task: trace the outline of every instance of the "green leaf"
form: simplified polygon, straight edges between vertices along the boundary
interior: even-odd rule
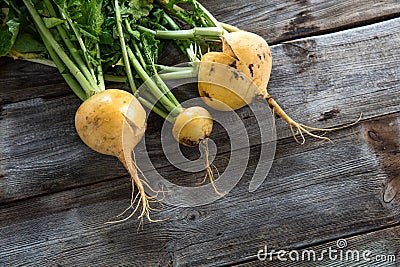
[[[191,6],[192,10],[187,10],[187,9],[176,11],[175,12],[176,16],[177,16],[188,24],[194,27],[204,27],[213,26],[209,24],[208,25],[207,20],[204,19],[206,15],[205,15],[204,11],[200,8],[198,2],[195,0],[170,0],[166,5],[166,7],[170,10],[174,10],[174,5],[179,5],[177,4],[183,3]]]
[[[139,31],[136,31],[134,30],[130,33],[132,37],[133,36],[135,39],[139,40],[141,35]]]
[[[1,43],[0,50],[0,56],[4,56],[7,55],[13,46],[18,34],[19,30],[19,25],[20,25],[16,20],[12,19],[7,21],[5,25],[0,29],[0,45]]]
[[[65,20],[57,18],[48,18],[44,17],[42,18],[47,28],[49,28],[49,29],[61,24],[62,24],[66,21]]]
[[[128,1],[123,1],[121,4],[121,15],[123,16],[130,15],[130,22],[133,23],[140,18],[148,16],[153,7],[153,5],[147,0],[126,0]]]
[[[66,13],[68,17],[72,19],[78,27],[89,33],[94,36],[98,37],[101,33],[102,29],[102,25],[104,21],[104,16],[102,12],[102,8],[103,0],[54,0],[55,3]]]
[[[149,33],[143,33],[141,36],[141,42],[143,47],[144,55],[146,62],[149,65],[153,65],[157,62],[158,58],[158,56],[160,41],[155,39],[154,35],[153,35]]]
[[[17,37],[15,41],[14,46],[15,50],[20,53],[25,53],[42,52],[46,51],[44,44],[35,39],[35,38],[32,34],[26,33],[20,33]]]
[[[99,38],[93,35],[89,32],[81,28],[79,30],[82,35],[91,39],[95,41],[99,41]]]

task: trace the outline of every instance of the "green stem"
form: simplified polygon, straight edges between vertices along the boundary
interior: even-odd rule
[[[47,41],[44,41],[46,48],[60,73],[68,85],[74,93],[81,101],[85,101],[87,99],[87,95],[79,84],[74,78],[74,76],[69,73],[65,68],[65,66],[61,60],[48,43]]]
[[[192,67],[179,67],[169,66],[157,64],[155,64],[156,68],[160,71],[162,71],[162,73],[170,72],[174,72],[186,70],[191,70],[194,68]]]
[[[159,74],[159,77],[163,80],[173,80],[180,79],[193,78],[197,77],[197,72],[193,70],[184,70],[182,71],[172,72]]]
[[[56,27],[59,33],[70,53],[76,64],[82,72],[88,81],[91,82],[93,87],[96,87],[96,84],[90,72],[86,66],[80,55],[78,51],[70,40],[67,33],[61,25],[57,25]],[[49,13],[51,17],[57,17],[57,14],[50,1],[51,0],[44,0],[44,2]]]
[[[90,83],[74,63],[68,56],[62,48],[57,42],[44,24],[40,16],[37,12],[35,8],[30,2],[30,0],[23,0],[24,3],[36,24],[39,30],[42,32],[44,39],[46,39],[50,45],[67,67],[72,75],[75,77],[86,93],[88,97],[89,96],[95,93]]]
[[[230,32],[237,32],[244,31],[232,25],[226,23],[220,22],[220,25],[226,30]]]
[[[127,32],[134,38],[135,35],[132,29],[128,20],[125,20],[125,24]],[[145,60],[144,59],[142,55],[142,53],[137,53],[138,58],[142,66],[146,66]],[[139,51],[139,48],[136,42],[132,41],[132,43],[134,47],[135,51]]]
[[[101,55],[99,43],[97,43],[95,44],[96,50],[96,54],[98,62],[97,67],[97,73],[98,77],[97,79],[99,83],[99,86],[101,90],[105,90],[105,84],[103,72],[101,62]]]
[[[205,7],[198,2],[196,2],[200,8],[204,13],[211,23],[215,26],[223,30],[223,29],[219,22]]]
[[[164,19],[165,19],[172,30],[180,30],[179,26],[175,23],[175,22],[168,14],[164,12]]]
[[[211,39],[213,38],[218,39],[223,34],[224,30],[218,27],[197,27],[187,30],[152,30],[142,26],[137,26],[136,29],[140,32],[147,32],[153,35],[157,38],[162,39],[168,39],[179,40],[207,38]]]
[[[18,14],[19,16],[21,13],[21,11],[17,8],[13,2],[15,1],[10,1],[12,2],[8,1],[5,1],[5,3],[13,8]]]
[[[176,106],[180,106],[180,104],[172,93],[168,87],[162,80],[158,75],[157,70],[153,62],[152,63],[152,67],[154,75],[153,74],[154,80],[157,84],[159,89],[161,89],[162,93],[167,96],[172,103]],[[138,45],[132,39],[132,42],[134,46],[135,51],[139,58],[139,60],[142,59],[141,61],[142,63],[142,68],[146,65],[141,52],[139,49]]]
[[[79,45],[83,53],[88,69],[93,81],[94,81],[94,84],[97,84],[97,81],[95,73],[91,63],[87,55],[88,53],[82,37],[82,36],[79,31],[75,26],[74,22],[69,18],[62,8],[59,7],[60,12],[62,15],[68,22],[71,28],[75,35]]]
[[[140,63],[143,68],[147,65],[143,56],[140,50],[138,45],[136,44],[138,43],[133,40],[132,39],[132,44],[137,57]],[[126,28],[129,34],[130,33],[132,36],[133,38],[134,34],[133,31],[130,26],[129,22],[126,19],[125,21]],[[153,67],[155,74],[157,70],[156,71],[155,67],[153,63]],[[158,102],[157,100],[154,101]]]
[[[204,14],[205,15],[204,17],[208,20],[209,24],[204,22],[203,17],[202,20],[203,24],[202,26],[206,27],[210,26],[209,23],[212,26],[219,27],[217,28],[223,29],[218,20],[202,5],[197,1],[195,1],[193,7],[195,9],[199,8]],[[167,0],[157,0],[157,2],[174,15],[180,19],[184,21],[189,24],[193,24],[187,18],[187,17],[180,15],[180,11],[187,11],[184,9],[176,5],[173,5],[172,8],[167,7],[167,5],[169,1]]]
[[[140,102],[142,104],[153,111],[160,116],[166,120],[167,120],[172,123],[174,123],[174,118],[173,118],[170,116],[168,116],[167,112],[166,112],[158,107],[154,105],[145,99],[141,97],[138,97],[138,99]]]
[[[153,103],[153,106],[158,107],[158,108],[167,112],[162,104],[157,99],[153,94],[145,90],[146,91],[140,91],[140,87],[135,95],[137,97],[143,96],[143,98],[147,100],[151,103]]]
[[[134,80],[130,66],[129,61],[129,59],[126,47],[124,35],[122,27],[122,21],[119,4],[118,5],[118,0],[115,0],[115,8],[116,20],[121,47],[122,51],[123,59],[129,83],[131,87],[132,92],[135,93],[137,89]]]
[[[104,77],[105,80],[110,82],[125,83],[126,83],[127,79],[127,77],[125,76],[120,76],[105,74]]]
[[[195,59],[192,49],[190,48],[191,42],[187,40],[176,40],[175,43],[178,47],[185,55],[189,60],[190,61],[194,61]],[[165,13],[164,12],[164,16],[168,18],[168,23],[171,29],[176,31],[180,31],[180,29],[176,22],[170,17]]]
[[[65,67],[64,63],[62,61],[59,57],[55,52],[47,40],[44,36],[43,32],[39,29],[38,31],[49,54],[54,63],[62,76],[68,85],[77,96],[83,101],[87,100],[87,96],[81,87],[76,81],[74,78]]]
[[[135,52],[136,50],[136,54],[138,58],[138,59],[140,62],[142,66],[146,66],[147,65],[142,55],[142,53],[140,53],[140,50],[136,42],[132,42]]]
[[[135,27],[134,25],[135,29],[136,29],[140,32],[142,33],[146,32],[152,34],[152,35],[156,35],[156,31],[154,30],[152,30],[140,25],[136,25]],[[131,28],[130,30],[132,30]]]
[[[179,101],[178,101],[172,93],[169,88],[160,77],[158,73],[156,71],[154,75],[154,76],[157,83],[164,93],[173,103],[176,107],[179,107],[180,105]]]
[[[146,71],[142,67],[132,51],[128,46],[127,48],[127,52],[131,61],[132,64],[136,71],[144,82],[155,97],[160,101],[167,111],[173,113],[174,115],[178,115],[183,109],[179,106],[177,106],[172,102],[170,100],[161,90],[153,80],[149,76]]]

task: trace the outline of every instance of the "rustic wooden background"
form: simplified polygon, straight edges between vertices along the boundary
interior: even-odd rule
[[[194,208],[164,207],[161,212],[152,214],[155,219],[169,219],[158,223],[145,223],[140,229],[136,220],[113,225],[105,224],[128,205],[130,197],[129,177],[119,162],[113,158],[97,154],[83,145],[74,129],[73,118],[80,101],[71,93],[56,70],[42,65],[4,58],[0,60],[0,266],[266,266],[266,262],[257,261],[257,252],[266,245],[272,250],[313,249],[317,251],[336,246],[336,241],[341,238],[347,240],[347,249],[371,250],[374,255],[395,255],[397,262],[340,262],[327,259],[322,262],[299,262],[295,266],[400,266],[400,124],[400,3],[396,0],[330,0],[320,1],[296,0],[218,1],[207,0],[203,2],[220,20],[260,34],[270,43],[274,61],[269,90],[292,117],[310,125],[329,127],[351,122],[363,111],[364,118],[357,126],[330,134],[333,144],[309,140],[302,146],[294,142],[286,125],[277,119],[278,143],[272,169],[262,186],[253,193],[248,193],[248,184],[257,162],[257,152],[260,145],[255,137],[252,142],[253,156],[242,180],[226,197],[208,205]],[[170,166],[164,159],[157,163],[159,171],[176,181],[191,181],[199,178],[198,174],[183,173]],[[148,137],[157,141],[161,120],[154,117],[149,126]],[[267,266],[294,266],[294,263],[279,261],[276,257]],[[161,151],[154,151],[154,158],[162,158]],[[248,119],[246,108],[238,112]]]

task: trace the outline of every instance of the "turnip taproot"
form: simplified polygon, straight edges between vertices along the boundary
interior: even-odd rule
[[[215,186],[214,181],[214,173],[212,169],[211,164],[209,161],[208,140],[211,134],[213,125],[213,120],[209,112],[205,109],[201,107],[197,106],[192,106],[194,107],[187,108],[180,112],[180,113],[176,118],[173,125],[172,132],[174,137],[179,143],[189,147],[194,146],[199,146],[203,153],[204,161],[204,166],[206,173],[204,179],[202,183],[204,183],[208,178],[217,193],[220,194]]]
[[[244,106],[252,102],[255,95],[259,93],[259,89],[252,80],[245,75],[240,69],[246,69],[242,62],[224,53],[218,52],[209,52],[202,56],[202,60],[199,65],[198,78],[198,91],[204,102],[209,106],[216,110],[225,111],[234,110]]]
[[[132,189],[135,187],[138,189],[140,201],[142,208],[139,218],[146,216],[150,221],[149,212],[149,200],[144,189],[142,180],[139,178],[135,164],[132,158],[126,158],[126,155],[131,155],[134,148],[141,139],[145,132],[146,128],[146,113],[139,101],[131,94],[125,91],[116,89],[108,89],[92,96],[82,103],[78,109],[75,118],[75,126],[78,133],[83,142],[92,149],[102,154],[114,156],[118,158],[129,172],[131,177]]]
[[[135,132],[131,141],[133,148],[141,140],[146,128],[146,112],[136,98],[126,91],[115,89],[108,89],[94,95],[82,103],[76,112],[75,121],[76,130],[85,144],[94,150],[102,154],[114,156],[123,159],[123,151],[122,134],[125,129],[124,124],[129,123],[133,132]]]
[[[293,136],[297,142],[305,143],[304,133],[315,138],[331,141],[328,137],[317,135],[309,131],[320,131],[324,132],[337,130],[354,125],[357,121],[340,127],[327,129],[311,127],[298,123],[291,118],[286,113],[272,97],[267,91],[267,85],[269,80],[272,67],[272,58],[269,47],[265,40],[261,37],[253,33],[241,31],[239,32],[233,32],[224,34],[221,38],[223,45],[222,52],[209,52],[203,55],[201,61],[199,69],[199,77],[198,90],[203,99],[206,104],[215,109],[222,110],[227,110],[226,107],[234,110],[242,107],[249,103],[258,99],[265,99],[271,107],[273,112],[278,115],[288,123],[291,129]],[[203,64],[212,62],[228,66],[237,70],[237,72],[231,72],[226,79],[232,81],[223,86],[214,83],[216,75],[211,68],[216,67],[211,64]],[[258,90],[251,90],[252,97],[248,97],[249,92],[243,92],[243,87],[238,81],[239,75],[244,75],[250,79],[255,85]],[[300,142],[295,135],[300,134],[302,141]],[[220,76],[227,75],[228,72],[224,71]],[[293,130],[297,128],[297,133]]]
[[[185,109],[177,116],[173,126],[172,133],[175,139],[180,143],[186,146],[193,146],[198,145],[203,140],[204,140],[210,136],[212,130],[213,122],[212,118],[209,112],[205,108],[195,106]]]

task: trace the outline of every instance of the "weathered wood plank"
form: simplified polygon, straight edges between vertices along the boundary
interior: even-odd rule
[[[71,91],[57,70],[52,67],[25,61],[2,57],[0,60],[0,105],[38,97],[45,97],[49,98],[72,93]]]
[[[397,45],[400,41],[400,19],[392,20],[354,30],[311,38],[271,47],[276,59],[269,87],[271,92],[293,118],[308,124],[323,127],[335,126],[352,121],[362,112],[366,118],[392,113],[400,110],[400,98],[398,94],[398,87],[400,76],[400,49]],[[0,197],[3,202],[55,191],[121,176],[125,174],[116,159],[99,155],[91,151],[80,142],[75,132],[73,122],[74,113],[80,103],[74,96],[43,101],[38,99],[14,104],[4,105],[0,122],[1,133],[0,140],[2,159],[0,164],[6,178],[0,179],[2,193]],[[162,156],[159,141],[159,131],[163,121],[153,116],[147,132],[151,157],[156,159],[156,168],[168,165],[167,160]],[[224,144],[226,137],[222,131],[215,130],[213,137],[219,144],[220,154],[226,151],[230,148]],[[277,131],[279,138],[290,136],[290,132],[283,120],[277,120]],[[251,145],[260,143],[256,127],[249,126]],[[246,108],[238,113],[250,126],[255,121]],[[185,87],[181,92],[184,98],[197,95],[196,88]],[[188,154],[196,155],[197,149],[192,149]],[[105,170],[99,174],[98,168]]]
[[[334,241],[328,242],[321,245],[304,248],[276,248],[271,261],[269,254],[264,261],[264,253],[261,254],[263,260],[258,260],[258,257],[254,256],[257,260],[253,260],[247,259],[248,262],[236,265],[238,267],[245,267],[250,266],[254,267],[263,266],[287,266],[291,265],[302,266],[346,266],[350,267],[363,266],[376,266],[393,267],[398,266],[400,255],[399,247],[400,241],[400,227],[396,226],[387,229],[381,230],[375,232],[338,239]],[[281,249],[286,250],[285,254],[281,253],[279,257],[277,252]],[[266,246],[269,252],[273,249]],[[265,251],[265,247],[260,247],[261,250]]]
[[[262,36],[270,43],[276,43],[284,41],[317,34],[336,31],[346,28],[369,24],[374,21],[395,17],[400,15],[400,7],[397,0],[392,0],[383,1],[375,0],[371,1],[365,0],[348,1],[344,0],[312,1],[308,0],[294,0],[284,1],[274,0],[270,1],[258,0],[249,2],[238,0],[232,0],[228,5],[222,2],[216,1],[204,1],[204,5],[221,21],[235,25],[246,30],[254,32]]]
[[[400,19],[395,19],[356,29],[310,38],[302,39],[272,47],[275,60],[268,89],[270,94],[277,99],[293,118],[297,120],[303,120],[307,117],[307,123],[323,127],[327,127],[350,121],[358,114],[363,113],[366,118],[390,113],[399,110],[400,102],[398,87],[400,76],[400,70],[397,63],[400,59],[396,44],[391,42],[399,39]],[[282,134],[288,135],[288,131]]]
[[[400,222],[399,202],[396,198],[390,203],[383,202],[383,186],[389,177],[368,141],[368,123],[363,123],[357,127],[334,134],[335,144],[319,145],[310,141],[303,146],[297,146],[289,139],[279,140],[277,154],[272,169],[262,187],[253,193],[248,193],[248,184],[258,160],[257,152],[253,154],[244,177],[229,195],[209,205],[192,208],[165,207],[161,212],[153,213],[154,219],[168,219],[162,222],[144,225],[143,229],[136,232],[139,223],[133,220],[129,222],[110,226],[103,223],[110,220],[129,203],[130,188],[128,176],[66,191],[19,201],[17,206],[13,203],[3,204],[0,213],[0,257],[1,265],[116,265],[149,266],[170,264],[176,266],[205,266],[223,264],[229,265],[256,254],[266,243],[272,248],[297,248],[369,231]],[[162,169],[167,176],[173,176],[177,179],[188,179],[196,175],[184,175],[169,166]],[[388,248],[393,248],[398,240],[393,238],[386,241]],[[399,112],[395,120],[400,121]],[[378,129],[377,135],[382,136]]]
[[[126,174],[118,162],[106,156],[102,157],[83,145],[74,128],[74,114],[79,104],[79,100],[72,96],[45,101],[38,99],[15,103],[9,108],[4,108],[0,125],[1,138],[0,142],[1,152],[1,165],[4,171],[4,177],[0,178],[0,202],[17,199],[21,196],[30,196],[76,186],[80,184],[86,184],[106,179],[110,177],[117,177]],[[103,171],[99,172],[100,167]]]
[[[365,125],[368,136],[369,143],[370,145],[378,156],[381,167],[383,168],[388,175],[388,180],[385,186],[384,197],[384,202],[391,202],[395,197],[399,198],[400,196],[400,155],[400,140],[399,123],[395,116],[387,116],[386,119],[369,120]]]

